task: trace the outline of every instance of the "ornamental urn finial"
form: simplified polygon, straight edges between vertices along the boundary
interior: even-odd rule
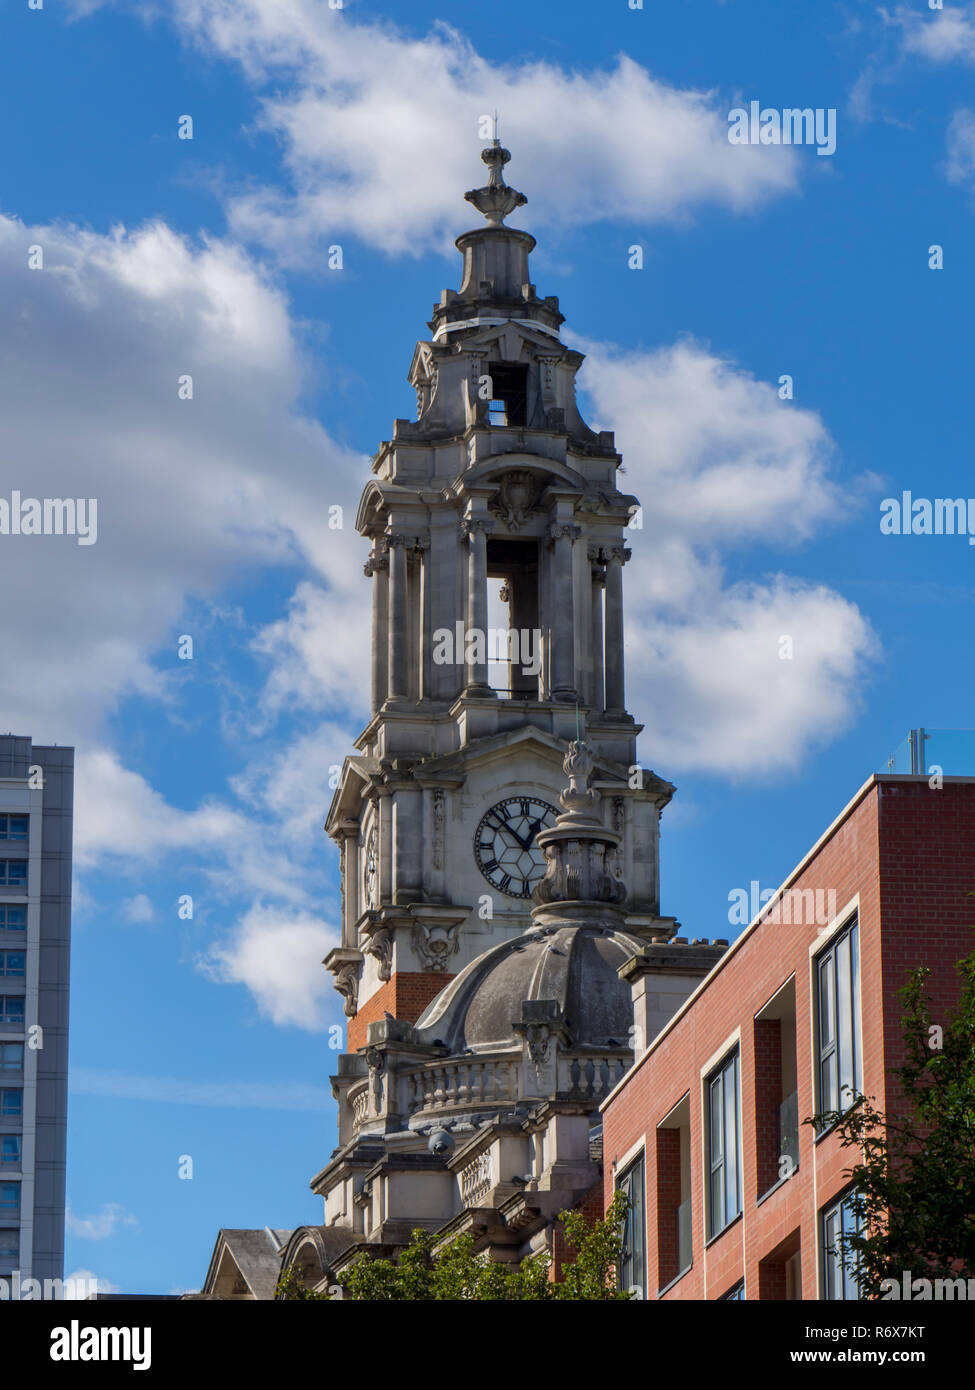
[[[618,875],[618,851],[622,835],[604,824],[598,815],[599,793],[587,785],[595,764],[591,747],[584,737],[570,742],[562,765],[570,783],[558,797],[566,812],[557,818],[555,825],[539,833],[535,840],[545,855],[546,871],[534,888],[533,920],[537,922],[551,914],[553,904],[558,904],[562,919],[568,920],[569,904],[582,910],[580,921],[587,920],[593,907],[618,906],[626,899],[625,887]]]
[[[506,216],[528,201],[525,195],[505,184],[502,168],[511,160],[511,152],[504,148],[495,134],[495,139],[481,151],[481,159],[489,168],[488,185],[466,192],[465,199],[473,204],[487,220],[489,226],[501,227]]]

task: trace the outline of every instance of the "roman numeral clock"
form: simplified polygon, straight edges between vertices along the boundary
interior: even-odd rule
[[[543,853],[534,842],[539,831],[553,825],[559,812],[553,805],[534,797],[517,797],[504,800],[491,806],[481,818],[474,835],[474,854],[480,872],[492,887],[509,897],[526,899],[530,897],[535,884],[544,872],[545,863]]]

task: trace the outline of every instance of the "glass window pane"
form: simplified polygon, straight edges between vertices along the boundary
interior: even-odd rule
[[[738,1164],[737,1123],[737,1087],[736,1083],[737,1055],[724,1071],[724,1125],[725,1139],[724,1146],[725,1164],[725,1207],[726,1221],[738,1214],[738,1179],[737,1174]]]
[[[721,1121],[722,1109],[722,1077],[721,1073],[712,1080],[710,1086],[710,1151],[712,1167],[721,1161],[723,1153],[723,1129]]]
[[[852,1003],[850,953],[850,939],[847,933],[836,943],[836,981],[839,1053],[838,1070],[838,1082],[839,1104],[841,1108],[847,1108],[852,1100],[853,1072]]]
[[[834,1042],[834,1009],[832,984],[833,962],[832,953],[828,953],[820,962],[819,971],[819,996],[820,1008],[819,1012],[820,1048],[822,1049]]]

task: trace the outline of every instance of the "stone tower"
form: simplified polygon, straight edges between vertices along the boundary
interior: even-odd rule
[[[389,1015],[412,1023],[450,978],[487,949],[526,930],[530,895],[545,866],[534,836],[555,821],[566,744],[583,726],[595,760],[593,781],[606,823],[620,838],[612,869],[627,888],[624,929],[641,937],[667,937],[674,924],[659,917],[658,817],[675,789],[634,762],[638,726],[625,708],[622,586],[627,527],[638,501],[617,488],[618,455],[612,433],[589,430],[576,405],[575,379],[584,356],[561,343],[558,300],[538,297],[528,266],[535,238],[503,222],[526,199],[503,181],[509,154],[496,139],[481,155],[490,170],[488,184],[465,195],[487,222],[456,239],[464,267],[459,291],[444,290],[410,365],[418,418],[398,421],[374,458],[355,524],[372,546],[364,569],[372,588],[372,714],[343,770],[325,827],[342,851],[342,944],[325,961],[345,999],[350,1051],[365,1044],[368,1024]],[[493,591],[507,616],[493,629],[505,661],[490,663],[489,592]]]

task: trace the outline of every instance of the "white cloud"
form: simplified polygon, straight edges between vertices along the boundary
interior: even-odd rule
[[[633,557],[626,569],[628,703],[647,725],[642,741],[652,762],[752,778],[795,767],[813,746],[828,742],[855,713],[867,658],[875,651],[875,637],[857,607],[826,587],[771,574],[761,582],[726,585],[721,556],[745,545],[776,551],[806,540],[825,525],[849,521],[857,501],[828,475],[833,443],[817,414],[779,399],[776,390],[693,342],[684,342],[657,352],[622,354],[591,343],[583,377],[599,424],[612,424],[628,470],[620,482],[642,499],[644,527],[629,532]],[[792,638],[792,658],[780,659],[782,637]]]
[[[730,146],[727,136],[729,103],[715,93],[676,88],[622,54],[612,69],[579,71],[542,61],[489,62],[455,29],[441,22],[419,39],[387,23],[364,24],[315,0],[176,0],[181,27],[207,48],[239,63],[262,96],[260,123],[280,138],[292,193],[268,185],[230,199],[233,230],[271,246],[284,263],[304,262],[338,237],[352,234],[389,252],[416,254],[432,245],[447,247],[465,220],[461,192],[487,178],[478,160],[478,119],[498,107],[503,115],[502,136],[517,157],[510,180],[531,197],[531,227],[555,229],[611,219],[642,224],[679,220],[706,204],[741,213],[796,187],[798,164],[796,152],[783,147]]]
[[[256,903],[244,914],[228,940],[212,947],[206,964],[210,975],[221,982],[246,984],[262,1013],[278,1026],[295,1026],[317,1032],[327,1027],[326,1004],[332,1004],[331,978],[320,965],[329,950],[340,943],[340,932],[326,928],[320,920],[309,914],[284,913],[278,908]]]
[[[939,11],[922,13],[903,8],[896,11],[896,18],[904,27],[904,47],[907,52],[919,54],[936,63],[954,62],[975,63],[975,6],[959,7],[949,4],[948,8]]]
[[[63,1301],[72,1301],[87,1300],[92,1292],[107,1293],[120,1293],[122,1287],[96,1275],[89,1268],[76,1268],[64,1280]]]
[[[957,184],[970,184],[975,182],[975,112],[967,108],[961,108],[954,113],[947,130],[947,164],[946,171],[949,182]]]
[[[154,919],[155,912],[151,901],[145,893],[139,893],[132,898],[124,900],[122,907],[122,914],[126,921],[133,924],[142,924],[150,922]]]
[[[104,236],[64,226],[28,226],[0,216],[0,307],[8,327],[0,351],[0,412],[4,420],[3,489],[37,497],[95,497],[99,508],[98,544],[82,548],[70,537],[4,537],[0,550],[0,586],[21,596],[0,611],[5,713],[9,727],[28,728],[39,741],[89,742],[119,701],[132,694],[172,700],[185,673],[174,654],[188,599],[217,593],[236,576],[273,563],[306,561],[324,584],[353,602],[357,584],[368,602],[362,570],[348,563],[354,544],[348,532],[328,530],[328,506],[354,507],[365,471],[364,460],[334,445],[323,429],[297,409],[307,367],[282,295],[236,247],[210,240],[195,246],[160,223]],[[194,399],[178,400],[177,381],[186,372],[194,378]],[[44,270],[27,269],[29,245],[44,247]]]
[[[135,1216],[128,1212],[120,1204],[110,1203],[104,1206],[101,1211],[93,1216],[85,1218],[77,1217],[68,1204],[65,1218],[66,1228],[70,1234],[87,1240],[104,1240],[114,1236],[121,1227],[138,1227],[138,1222]]]
[[[117,1099],[241,1109],[246,1108],[310,1112],[320,1114],[330,1105],[332,1099],[329,1087],[290,1082],[208,1081],[187,1078],[143,1076],[88,1068],[71,1069],[69,1080],[70,1090],[74,1093]]]

